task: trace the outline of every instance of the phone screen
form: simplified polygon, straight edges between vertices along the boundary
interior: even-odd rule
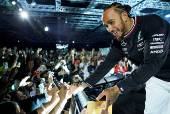
[[[3,67],[6,69],[8,69],[8,62],[3,62]]]

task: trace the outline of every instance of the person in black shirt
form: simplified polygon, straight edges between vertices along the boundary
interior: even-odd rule
[[[138,68],[132,72],[130,76],[128,76],[114,86],[107,89],[102,92],[97,98],[97,100],[101,99],[104,96],[106,96],[105,113],[107,112],[109,106],[114,103],[120,94],[125,94],[129,92],[141,84],[146,83],[146,94],[145,109],[144,114],[169,114],[170,108],[166,108],[170,106],[169,98],[170,100],[170,64],[169,66],[170,60],[170,24],[165,20],[158,16],[153,14],[149,15],[134,17],[130,17],[130,13],[131,7],[127,5],[123,5],[115,2],[108,6],[104,11],[102,15],[103,24],[106,28],[108,32],[109,32],[116,38],[112,40],[110,50],[104,61],[97,68],[93,74],[89,76],[81,86],[86,87],[88,86],[91,87],[97,83],[101,78],[105,76],[114,65],[123,58],[125,57],[138,66]]]

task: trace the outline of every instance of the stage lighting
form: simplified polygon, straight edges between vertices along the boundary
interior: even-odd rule
[[[88,44],[87,46],[89,46]]]
[[[12,4],[15,5],[17,3],[14,1],[12,1]]]
[[[36,3],[35,0],[32,0],[31,6],[32,4],[33,6],[37,4]]]
[[[164,17],[170,17],[170,14],[168,14]]]
[[[72,43],[75,43],[73,40]]]
[[[67,17],[65,20],[65,23],[67,23]]]
[[[19,11],[22,11],[22,8],[19,8]]]
[[[28,16],[27,12],[21,12],[21,17],[24,18],[28,18]]]
[[[140,13],[139,11],[135,11],[135,12],[138,16]]]
[[[47,27],[45,27],[45,31],[48,31],[50,29]]]

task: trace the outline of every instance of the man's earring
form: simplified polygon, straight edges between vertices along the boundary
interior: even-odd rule
[[[127,19],[124,21],[127,22]]]

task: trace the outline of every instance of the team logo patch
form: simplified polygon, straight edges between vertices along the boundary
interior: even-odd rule
[[[141,30],[138,35],[138,40],[140,40],[141,36]]]
[[[121,86],[120,90],[121,88],[121,91],[125,91],[124,90]]]

